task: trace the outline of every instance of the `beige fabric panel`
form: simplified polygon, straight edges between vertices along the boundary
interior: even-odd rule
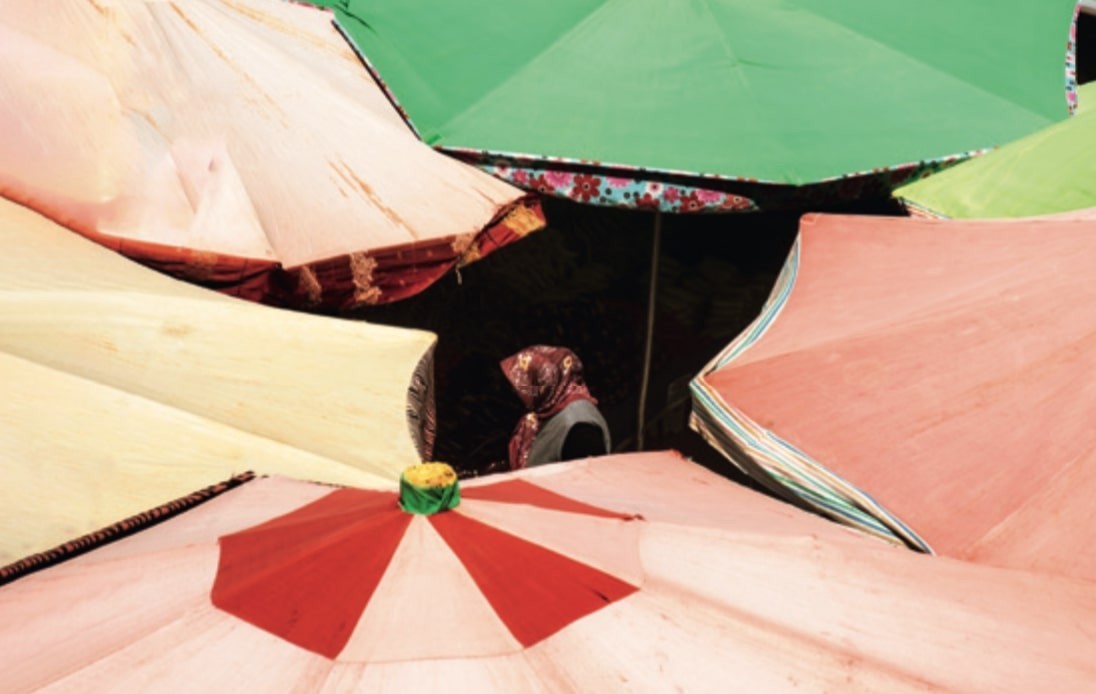
[[[419,460],[406,415],[408,389],[417,363],[436,341],[433,334],[280,310],[230,298],[176,281],[134,264],[10,202],[0,200],[0,383],[0,454],[5,466],[5,483],[0,491],[0,562],[40,550],[246,470],[366,487],[393,484],[404,467]]]
[[[0,111],[0,192],[84,233],[164,244],[241,257],[275,260],[290,268],[346,254],[478,232],[524,193],[514,187],[438,153],[422,143],[405,124],[332,23],[331,13],[278,0],[181,0],[171,2],[56,0],[48,13],[28,0],[5,0],[0,25],[0,73],[6,75]]]

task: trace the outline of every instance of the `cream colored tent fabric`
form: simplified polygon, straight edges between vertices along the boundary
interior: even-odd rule
[[[0,0],[0,193],[131,257],[174,275],[255,300],[331,309],[395,300],[424,289],[455,264],[468,262],[544,225],[536,200],[487,174],[431,150],[408,129],[324,11],[276,0],[54,0],[47,11],[36,0]]]
[[[0,201],[0,450],[4,478],[0,490],[0,564],[46,548],[248,469],[334,483],[377,486],[396,480],[401,469],[420,458],[408,419],[409,387],[419,360],[428,359],[435,341],[433,334],[321,317],[257,305],[173,280],[126,260],[9,201]]]

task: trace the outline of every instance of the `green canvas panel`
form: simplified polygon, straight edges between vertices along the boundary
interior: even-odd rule
[[[895,195],[908,203],[937,215],[953,218],[996,218],[1046,215],[1096,207],[1096,82],[1080,86],[1078,111],[1075,116],[986,154],[896,190]]]
[[[1075,9],[1074,0],[924,0],[918,3],[872,3],[860,0],[558,0],[551,2],[482,0],[341,0],[335,13],[341,26],[390,90],[426,142],[447,148],[532,155],[789,184],[805,184],[875,169],[959,155],[1011,141],[1066,117],[1066,48]]]

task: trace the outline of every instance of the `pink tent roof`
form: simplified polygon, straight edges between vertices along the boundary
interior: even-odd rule
[[[1073,220],[959,221],[807,215],[779,283],[762,315],[694,380],[694,426],[749,471],[790,496],[837,519],[950,557],[1096,579],[1096,504],[1096,379],[1096,286],[1089,277],[1096,254],[1096,222]]]
[[[309,308],[339,309],[400,299],[422,290],[453,266],[472,261],[544,225],[538,202],[515,188],[433,151],[408,130],[323,10],[272,0],[184,0],[164,2],[63,0],[47,13],[31,3],[14,3],[0,21],[0,70],[5,75],[0,109],[0,194],[158,270],[250,299]]]
[[[396,508],[395,493],[323,486],[274,477],[247,482],[169,520],[0,588],[0,677],[8,689],[141,690],[171,686],[203,691],[611,691],[624,689],[709,691],[746,690],[920,691],[937,688],[966,691],[1079,691],[1096,679],[1096,636],[1086,627],[1096,616],[1096,593],[1088,581],[988,567],[902,551],[740,487],[667,451],[590,459],[484,478],[465,485],[457,509],[432,516],[409,516]]]

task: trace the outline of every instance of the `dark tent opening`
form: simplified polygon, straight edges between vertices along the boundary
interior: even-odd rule
[[[1080,85],[1096,80],[1096,5],[1089,9],[1086,5],[1079,14],[1076,29],[1076,62],[1077,80]]]
[[[438,428],[434,456],[462,470],[477,470],[506,459],[509,436],[524,411],[499,367],[499,360],[533,343],[570,346],[583,361],[589,386],[610,426],[615,451],[635,450],[647,316],[654,214],[581,205],[556,199],[544,201],[549,227],[446,278],[415,298],[358,311],[355,316],[379,323],[432,330],[440,336],[435,356]],[[745,482],[744,478],[688,427],[690,379],[759,313],[796,236],[799,212],[732,215],[664,216],[643,447],[648,450],[672,448],[717,471]],[[896,203],[879,199],[829,210],[899,215]]]

